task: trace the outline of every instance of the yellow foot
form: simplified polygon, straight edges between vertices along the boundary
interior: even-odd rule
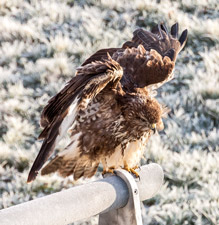
[[[130,170],[132,174],[134,174],[137,178],[141,177],[139,175],[135,170],[136,168],[135,169],[131,168]]]
[[[134,170],[140,167],[136,166],[133,168],[129,168],[126,164],[123,169],[129,172],[130,173],[134,174],[138,179],[140,177],[139,174]]]
[[[114,169],[116,168],[113,167],[111,167],[107,170],[103,170],[102,175],[103,176],[108,173],[110,173],[114,174]]]
[[[131,169],[135,169],[133,170],[137,169],[141,169],[140,168],[137,164],[136,166]]]
[[[129,172],[130,174],[131,170],[126,164],[123,169]]]

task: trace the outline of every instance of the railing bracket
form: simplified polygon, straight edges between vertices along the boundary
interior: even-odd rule
[[[129,197],[128,202],[124,207],[117,209],[112,210],[108,212],[99,215],[99,225],[142,225],[142,221],[140,205],[140,200],[138,187],[136,181],[132,175],[128,172],[127,171],[122,169],[115,170],[115,174],[123,180],[126,184],[128,188],[129,193]]]

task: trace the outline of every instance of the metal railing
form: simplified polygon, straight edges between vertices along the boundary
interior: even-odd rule
[[[142,223],[140,205],[140,201],[143,201],[152,197],[156,194],[162,185],[164,176],[162,168],[157,164],[152,163],[148,165],[143,166],[137,171],[140,175],[140,179],[134,178],[131,174],[124,170],[116,170],[116,175],[110,175],[103,179],[78,186],[24,203],[1,210],[0,211],[0,225],[62,225],[85,219],[99,214],[99,225],[141,225]]]

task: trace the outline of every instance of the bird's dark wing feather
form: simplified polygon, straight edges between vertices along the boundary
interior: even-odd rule
[[[178,41],[178,23],[174,24],[171,28],[171,32],[168,32],[168,31],[164,23],[160,24],[159,24],[152,28],[151,32],[140,28],[134,31],[132,40],[128,41],[123,44],[122,48],[116,48],[102,49],[98,51],[88,58],[82,65],[83,66],[89,63],[96,61],[105,60],[103,59],[107,58],[107,53],[109,53],[111,57],[115,53],[124,51],[124,49],[129,48],[137,48],[140,44],[144,46],[145,49],[149,51],[152,49],[156,50],[162,57],[168,56],[172,61],[175,61],[178,53],[181,51],[185,44],[187,39],[187,30],[185,30],[184,29]]]
[[[142,45],[140,45],[136,48],[128,48],[121,54],[113,54],[115,58],[123,68],[124,72],[123,78],[122,78],[121,82],[126,91],[131,92],[135,92],[135,88],[147,88],[153,84],[153,89],[157,89],[157,87],[161,85],[167,81],[171,78],[172,72],[175,64],[168,56],[162,57],[156,50],[152,49],[150,51],[146,51]]]
[[[112,88],[116,87],[121,78],[123,74],[122,69],[117,62],[113,60],[109,55],[108,58],[102,62],[98,61],[87,65],[78,69],[78,75],[73,78],[59,93],[50,100],[48,104],[43,111],[41,121],[41,125],[45,128],[40,136],[41,139],[44,139],[42,146],[38,155],[34,162],[29,174],[28,178],[28,182],[34,180],[43,165],[52,153],[56,145],[73,123],[74,119],[76,115],[79,110],[85,110],[87,106],[97,94],[101,92],[106,86]]]
[[[123,45],[123,48],[128,47],[134,47],[137,45],[142,44],[147,51],[148,49],[148,51],[152,49],[156,50],[162,57],[168,56],[172,61],[175,61],[178,53],[181,51],[185,44],[187,39],[187,30],[184,30],[181,35],[178,41],[178,38],[177,40],[178,34],[178,22],[171,27],[171,32],[169,33],[165,25],[166,24],[159,24],[154,27],[151,32],[145,30],[140,28],[134,31],[134,35],[131,42],[128,42]]]
[[[173,74],[172,72],[175,65],[176,58],[179,52],[181,51],[185,44],[187,39],[187,30],[184,30],[178,41],[178,24],[176,23],[171,27],[171,31],[169,32],[164,24],[160,24],[154,27],[151,32],[143,29],[137,29],[134,33],[132,40],[125,43],[122,48],[126,49],[130,49],[128,52],[130,56],[126,55],[125,62],[120,62],[121,65],[126,68],[124,75],[124,80],[128,75],[130,80],[134,80],[134,85],[138,87],[143,87],[144,85],[148,89],[156,89],[173,78]],[[138,46],[143,46],[146,51],[145,56],[141,56],[143,55],[138,53],[133,57],[133,52],[140,47]],[[127,54],[124,51],[124,54],[120,54],[114,53],[113,57],[117,55],[119,56]],[[146,59],[144,63],[144,58]]]
[[[109,54],[111,56],[116,52],[122,49],[120,48],[110,48],[106,49],[103,49],[99,50],[88,58],[82,65],[83,66],[92,62],[97,61],[103,60],[107,58],[108,57],[107,54]]]

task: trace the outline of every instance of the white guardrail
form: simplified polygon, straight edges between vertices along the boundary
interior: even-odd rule
[[[140,205],[140,201],[143,201],[152,197],[158,192],[162,185],[164,176],[162,168],[157,164],[153,163],[148,165],[143,166],[137,170],[140,176],[140,179],[134,178],[131,174],[124,170],[116,170],[116,175],[110,175],[100,180],[71,188],[66,190],[43,197],[27,202],[1,210],[0,211],[0,225],[64,225],[88,218],[99,214],[99,225],[141,225],[142,223]]]

